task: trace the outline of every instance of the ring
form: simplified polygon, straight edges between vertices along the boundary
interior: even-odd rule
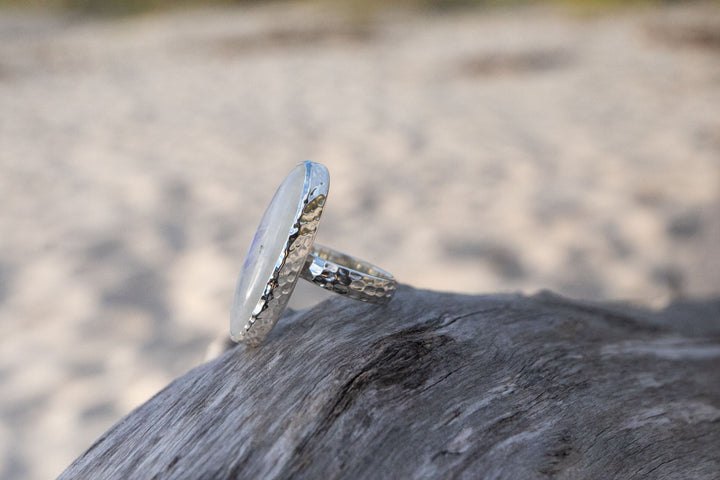
[[[235,292],[230,321],[230,336],[233,341],[255,346],[260,344],[276,324],[287,305],[299,276],[323,288],[353,299],[382,305],[390,301],[396,287],[396,281],[392,275],[373,265],[329,248],[313,244],[329,188],[329,174],[326,166],[307,161],[297,165],[279,187],[263,216],[242,267]]]

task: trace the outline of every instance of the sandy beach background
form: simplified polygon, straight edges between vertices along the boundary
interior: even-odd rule
[[[676,298],[720,296],[720,5],[700,4],[615,9],[590,14],[547,6],[438,12],[400,11],[364,14],[328,10],[319,5],[279,4],[155,13],[121,18],[95,18],[42,11],[0,10],[0,432],[0,477],[8,480],[54,478],[102,432],[173,379],[201,362],[212,340],[225,335],[236,276],[256,226],[277,185],[299,160],[324,162],[331,172],[331,187],[318,241],[374,262],[415,287],[472,293],[550,289],[569,296],[597,300],[622,300],[657,309]],[[296,309],[319,298],[310,286],[300,286],[294,297]]]

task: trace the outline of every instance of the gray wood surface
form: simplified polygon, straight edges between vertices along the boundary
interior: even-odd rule
[[[544,292],[532,297],[516,295],[471,296],[423,291],[402,286],[389,306],[377,307],[336,297],[306,312],[289,312],[258,350],[239,346],[180,377],[105,433],[59,478],[146,479],[323,478],[645,478],[720,478],[720,301],[678,303],[659,313],[618,305],[582,303]]]

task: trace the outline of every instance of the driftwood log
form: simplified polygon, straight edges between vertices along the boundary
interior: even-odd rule
[[[376,307],[338,297],[305,312],[289,312],[259,349],[239,346],[180,377],[109,430],[59,477],[65,479],[88,478],[98,479],[377,478],[585,478],[589,479],[622,478],[720,478],[720,301],[675,304],[661,312],[573,301],[552,294],[468,296],[401,288],[388,307]]]

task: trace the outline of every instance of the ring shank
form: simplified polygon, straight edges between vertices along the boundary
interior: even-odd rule
[[[387,272],[373,265],[327,247],[314,244],[311,248],[303,268],[300,273],[300,277],[323,288],[356,300],[379,304],[388,303],[396,288],[396,282],[393,276]]]

